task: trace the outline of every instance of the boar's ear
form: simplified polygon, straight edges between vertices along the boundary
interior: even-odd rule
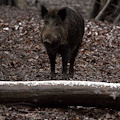
[[[48,12],[48,11],[44,5],[41,5],[41,15],[43,19],[44,17]]]
[[[58,15],[62,20],[63,22],[66,17],[66,8],[63,8],[58,11]]]

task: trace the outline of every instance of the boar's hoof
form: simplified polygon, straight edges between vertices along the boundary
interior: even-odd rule
[[[74,74],[74,72],[70,72],[69,75],[70,78],[73,78]]]
[[[65,74],[65,76],[63,73],[62,78],[64,80],[68,80],[69,78],[69,76]]]
[[[51,80],[55,80],[56,78],[56,77],[55,73],[51,73]]]

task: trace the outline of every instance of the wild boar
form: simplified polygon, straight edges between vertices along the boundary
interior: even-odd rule
[[[74,74],[74,62],[79,49],[81,45],[82,40],[84,33],[84,20],[81,14],[79,9],[72,9],[68,7],[58,8],[48,9],[44,6],[42,4],[41,9],[41,15],[44,21],[44,25],[42,30],[41,33],[41,40],[44,45],[46,49],[50,60],[51,68],[51,79],[55,79],[55,65],[56,55],[57,53],[61,55],[62,59],[62,79],[68,79],[70,74],[70,76],[73,76]],[[67,66],[68,62],[70,62],[69,72],[69,76],[67,73]]]

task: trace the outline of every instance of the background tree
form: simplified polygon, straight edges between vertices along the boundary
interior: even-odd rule
[[[18,4],[18,0],[0,0],[0,5],[5,5],[16,6],[17,8]]]
[[[96,18],[94,19],[99,20],[103,21],[106,20],[110,22],[116,23],[120,22],[120,0],[94,0],[93,6],[91,11],[90,18]]]

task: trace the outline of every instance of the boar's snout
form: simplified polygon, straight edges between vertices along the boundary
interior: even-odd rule
[[[49,39],[46,39],[42,42],[46,45],[51,45],[51,43]]]
[[[51,31],[47,29],[46,28],[43,32],[41,37],[42,39],[43,44],[47,47],[55,47],[59,45],[60,43],[60,39],[58,35],[57,36],[56,32],[54,32],[51,28]]]

